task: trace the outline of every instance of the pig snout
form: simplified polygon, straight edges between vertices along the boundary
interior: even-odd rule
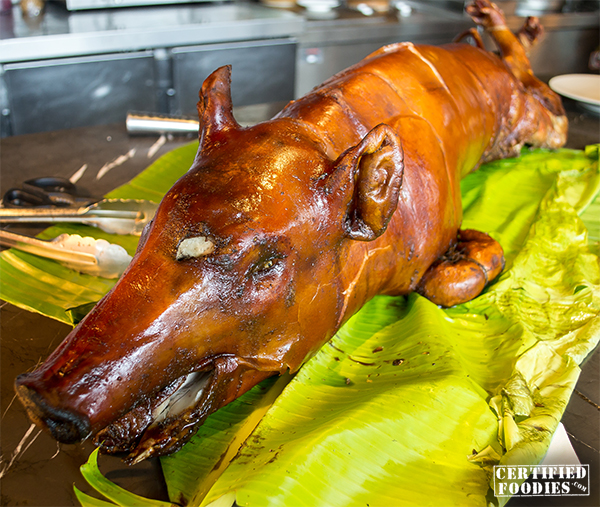
[[[46,428],[56,440],[62,443],[71,444],[84,440],[91,432],[90,422],[87,416],[65,407],[61,407],[55,400],[50,400],[40,393],[46,392],[42,383],[37,380],[35,374],[22,374],[17,377],[15,384],[17,395],[24,406],[31,420],[40,426]]]

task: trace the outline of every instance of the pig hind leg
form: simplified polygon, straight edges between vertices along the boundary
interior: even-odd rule
[[[471,39],[474,43],[474,45],[480,49],[485,49],[485,45],[479,33],[476,28],[470,28],[460,34],[454,38],[453,42],[461,42],[467,39]]]
[[[466,11],[478,25],[482,26],[492,38],[500,51],[502,58],[515,77],[520,80],[526,79],[531,72],[530,62],[528,56],[528,51],[539,36],[541,31],[541,26],[533,22],[533,19],[527,21],[531,26],[529,30],[525,27],[521,30],[523,36],[518,37],[510,31],[506,24],[504,16],[495,4],[486,0],[478,0],[467,6]],[[526,48],[521,41],[527,43]],[[538,26],[536,31],[533,26]],[[531,37],[525,35],[530,33]]]
[[[457,240],[446,254],[436,262],[426,271],[417,288],[418,292],[436,304],[445,307],[449,307],[469,301],[479,295],[488,283],[497,277],[504,267],[504,260],[503,251],[499,243],[485,233],[473,230],[463,230],[458,233]]]
[[[513,34],[506,25],[504,16],[499,8],[493,3],[488,0],[476,0],[467,7],[466,11],[478,25],[483,26],[497,45],[503,60],[512,73],[535,98],[549,111],[555,115],[563,115],[564,111],[560,100],[550,89],[547,85],[534,76],[529,59],[529,51],[541,37],[543,33],[543,28],[536,17],[529,17],[517,35]]]

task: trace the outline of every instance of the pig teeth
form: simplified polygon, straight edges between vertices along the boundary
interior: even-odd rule
[[[144,431],[141,438],[124,461],[130,464],[134,464],[153,456],[160,456],[174,452],[183,446],[195,432],[198,426],[210,412],[206,410],[204,398],[216,373],[213,369],[189,374],[178,389],[170,396],[153,410],[152,416],[154,420]]]
[[[156,408],[153,412],[153,422],[151,426],[155,426],[168,418],[175,416],[196,405],[200,399],[211,377],[211,371],[201,371],[188,374],[184,382],[179,389]]]
[[[155,447],[183,445],[178,420],[183,419],[188,422],[187,417],[199,404],[213,375],[213,370],[204,370],[190,373],[176,380],[159,394],[159,400],[147,400],[139,405],[120,419],[99,432],[95,438],[95,443],[105,452],[112,454],[120,452],[132,452],[126,461],[131,464],[139,462],[153,455],[158,451]],[[172,431],[177,435],[170,435]]]
[[[129,464],[133,466],[143,461],[148,458],[152,457],[154,453],[154,447],[150,447],[146,449],[141,453],[134,458]]]
[[[125,451],[128,452],[136,446],[143,433],[154,421],[154,415],[157,411],[157,407],[164,403],[171,396],[185,383],[187,376],[178,379],[157,394],[156,398],[145,399],[141,401],[139,405],[116,421],[112,423],[97,434],[94,438],[95,444],[101,447],[102,451],[111,454]]]

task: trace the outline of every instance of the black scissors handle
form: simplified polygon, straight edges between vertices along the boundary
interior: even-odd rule
[[[8,190],[5,194],[2,201],[4,206],[13,208],[46,206],[59,207],[74,206],[78,204],[77,195],[77,187],[66,178],[56,177],[41,177],[28,180],[23,183],[21,188],[13,188]]]

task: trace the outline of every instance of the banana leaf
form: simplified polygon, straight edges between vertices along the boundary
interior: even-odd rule
[[[91,454],[87,463],[81,466],[81,472],[83,476],[92,487],[103,494],[110,502],[98,499],[80,491],[78,488],[74,487],[75,494],[82,505],[93,507],[114,506],[116,502],[121,505],[141,507],[168,507],[174,505],[170,503],[151,500],[145,498],[127,491],[111,482],[102,475],[98,466],[98,457],[99,449],[95,449]]]
[[[113,287],[117,280],[106,279],[76,272],[54,261],[11,249],[0,252],[0,298],[21,308],[42,314],[68,324],[76,324],[97,301]],[[190,167],[197,150],[197,143],[191,143],[173,151],[156,161],[143,172],[131,181],[108,194],[106,198],[143,199],[158,202],[168,190]],[[52,239],[63,233],[82,235],[104,240],[123,246],[131,256],[135,253],[139,237],[109,234],[91,226],[71,224],[61,224],[49,228],[39,235],[40,239]]]
[[[189,505],[412,505],[503,505],[508,499],[494,497],[490,482],[493,464],[538,464],[543,458],[577,380],[581,362],[600,340],[600,268],[597,255],[600,232],[598,146],[585,150],[529,150],[520,157],[487,164],[463,180],[464,227],[484,230],[500,241],[506,253],[507,269],[483,294],[471,302],[444,311],[418,295],[400,297],[377,296],[359,312],[292,378],[270,379],[208,418],[195,437],[177,454],[161,459],[171,501]],[[158,197],[192,162],[194,146],[168,154],[112,197]],[[67,303],[26,301],[33,310],[45,312],[47,306],[61,307],[50,316],[73,321],[67,308],[84,306],[92,296],[82,289],[80,294],[70,294]],[[92,456],[83,474],[95,476],[98,491],[118,505],[129,505],[126,496],[112,495],[110,485],[97,480]],[[86,497],[81,494],[81,505],[105,505]],[[93,277],[87,277],[97,293],[103,293]],[[9,261],[1,255],[0,270]]]

